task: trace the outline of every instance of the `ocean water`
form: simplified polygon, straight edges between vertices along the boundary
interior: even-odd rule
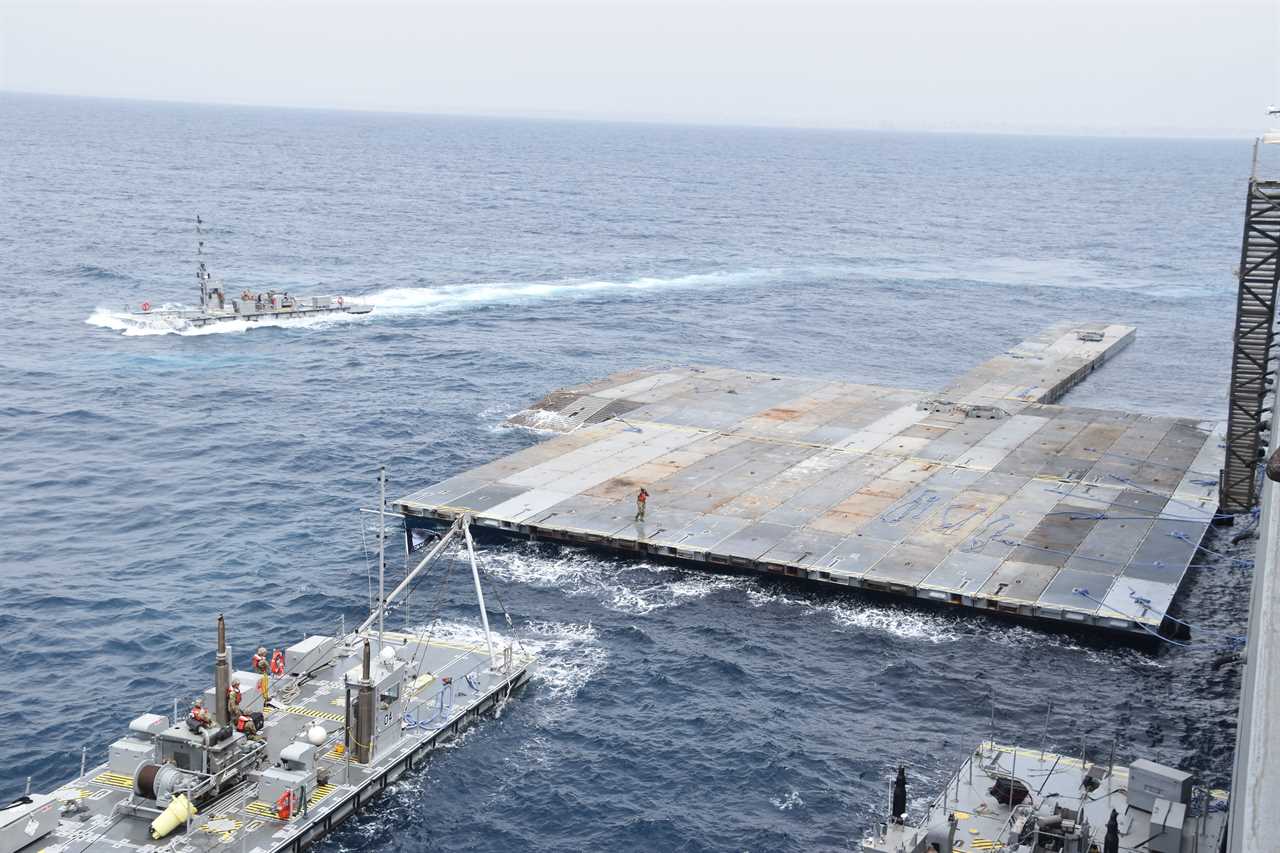
[[[187,700],[208,679],[216,613],[226,613],[234,648],[281,645],[358,618],[368,609],[368,543],[378,464],[387,464],[394,494],[406,492],[542,439],[502,420],[551,389],[633,366],[696,362],[929,389],[1059,318],[1118,320],[1139,326],[1136,344],[1070,395],[1067,402],[1211,419],[1224,417],[1234,286],[1249,147],[1246,142],[1042,138],[573,123],[175,105],[0,95],[0,296],[8,308],[0,336],[0,680],[0,786],[49,788],[78,770],[82,746],[97,760],[137,712]],[[990,736],[1184,765],[1218,786],[1229,783],[1239,672],[1221,637],[1242,632],[1249,570],[1210,554],[1194,568],[1177,613],[1196,627],[1189,645],[1145,648],[759,579],[612,559],[572,548],[489,543],[481,555],[519,635],[545,658],[527,692],[323,843],[321,851],[847,850],[886,808],[895,763],[908,765],[913,808],[928,800],[975,740]],[[231,291],[273,289],[358,295],[377,306],[369,317],[207,334],[125,334],[117,316],[130,305],[193,302],[195,214],[206,219],[206,260]],[[474,633],[475,609],[465,589],[452,589],[438,614],[452,634]],[[1248,556],[1226,533],[1208,542],[1214,550]],[[419,603],[396,617],[413,625],[431,617]]]

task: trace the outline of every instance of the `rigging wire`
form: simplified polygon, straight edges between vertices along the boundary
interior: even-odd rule
[[[488,578],[488,584],[498,603],[506,624],[513,634],[515,640],[520,647],[526,654],[531,653],[527,645],[526,645],[519,629],[515,625],[498,589],[497,582],[492,578]]]
[[[364,516],[360,515],[360,522],[362,545],[365,557],[368,591],[369,611],[372,612],[373,608],[372,566],[369,553],[366,535],[366,528]]]

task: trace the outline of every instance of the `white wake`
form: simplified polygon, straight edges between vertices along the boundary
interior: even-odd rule
[[[234,320],[196,328],[155,313],[145,315],[102,307],[97,308],[86,320],[87,324],[120,332],[127,336],[173,335],[194,336],[245,332],[257,328],[283,327],[304,328],[343,322],[371,320],[381,316],[397,316],[462,311],[483,306],[548,300],[581,298],[609,292],[634,293],[683,288],[718,288],[757,284],[777,279],[780,270],[754,270],[709,272],[668,277],[648,276],[611,279],[583,278],[542,281],[495,281],[389,288],[362,295],[344,295],[348,301],[373,305],[372,314],[354,315],[342,313],[303,319]],[[160,310],[185,308],[190,310],[190,306],[166,304]]]

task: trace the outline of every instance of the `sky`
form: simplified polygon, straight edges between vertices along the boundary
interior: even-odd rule
[[[731,2],[727,0],[617,0],[304,4],[279,0],[143,3],[0,0],[0,91],[243,104],[461,114],[750,125],[1182,136],[1254,136],[1267,125],[1266,106],[1280,102],[1280,0],[1019,0],[1015,2],[883,0]]]

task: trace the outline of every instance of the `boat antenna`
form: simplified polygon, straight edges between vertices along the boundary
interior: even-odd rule
[[[379,473],[379,541],[378,555],[379,585],[378,632],[380,651],[384,646],[384,617],[386,600],[385,595],[385,504],[386,474],[385,465],[381,465]]]

